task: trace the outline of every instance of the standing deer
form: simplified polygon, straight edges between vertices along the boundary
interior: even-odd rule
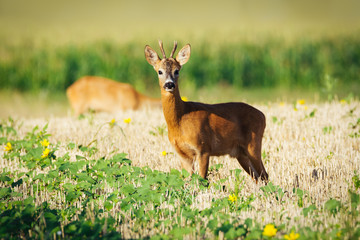
[[[159,41],[160,49],[162,53],[163,59],[160,59],[157,53],[148,45],[145,46],[145,57],[149,64],[153,66],[158,75],[161,92],[161,98],[163,111],[168,129],[168,135],[170,142],[181,157],[181,166],[191,174],[194,172],[194,162],[198,160],[200,176],[206,179],[209,165],[209,157],[214,156],[229,155],[236,158],[245,171],[257,181],[259,177],[264,181],[268,181],[268,176],[261,159],[261,148],[263,133],[266,126],[264,113],[247,104],[239,102],[235,102],[215,104],[207,104],[196,102],[183,102],[180,96],[178,84],[179,72],[181,68],[190,58],[190,44],[186,45],[180,50],[175,59],[173,56],[177,47],[177,41],[174,42],[174,46],[169,58],[166,57],[162,42]]]
[[[145,96],[135,90],[130,84],[117,82],[106,78],[93,76],[86,76],[77,80],[77,81],[67,88],[66,92],[71,106],[77,115],[85,112],[91,109],[97,111],[113,112],[127,110],[129,109],[134,110],[147,106],[152,107],[160,107],[161,103],[160,99],[156,99]]]

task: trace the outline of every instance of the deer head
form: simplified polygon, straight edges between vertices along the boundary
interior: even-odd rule
[[[177,54],[176,58],[172,58],[175,52],[177,47],[177,41],[174,42],[174,46],[169,58],[167,58],[164,50],[162,42],[159,40],[160,49],[162,53],[163,59],[161,59],[158,55],[150,46],[146,45],[145,50],[145,57],[149,64],[153,66],[158,75],[159,80],[159,84],[162,89],[167,92],[172,93],[177,89],[178,83],[179,72],[182,66],[189,60],[190,56],[190,44],[185,45]]]

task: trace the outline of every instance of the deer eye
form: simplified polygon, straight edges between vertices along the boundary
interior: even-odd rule
[[[179,70],[175,70],[174,73],[176,76],[179,75]]]
[[[159,75],[162,75],[163,73],[160,69],[158,72]]]

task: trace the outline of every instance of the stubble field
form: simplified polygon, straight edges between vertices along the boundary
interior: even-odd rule
[[[96,1],[0,1],[0,239],[360,239],[360,77],[360,46],[358,1],[258,1],[254,2],[234,0],[224,2],[176,1],[109,1],[100,4]],[[159,97],[156,74],[144,58],[144,47],[148,44],[158,51],[157,39],[162,39],[167,53],[176,39],[182,46],[190,42],[192,48],[191,58],[181,72],[182,94],[193,100],[211,103],[244,100],[254,105],[266,115],[267,121],[262,148],[262,158],[270,179],[268,184],[256,183],[241,168],[237,160],[227,156],[211,158],[208,182],[181,170],[179,157],[169,143],[165,121],[161,109],[131,111],[114,114],[87,114],[79,118],[71,114],[65,101],[65,89],[79,78],[88,75],[101,76],[132,84],[139,91],[150,96]]]
[[[308,105],[303,99],[293,103],[275,102],[255,106],[266,114],[267,121],[262,150],[263,161],[270,178],[270,184],[256,183],[241,169],[237,161],[227,156],[211,158],[208,184],[196,175],[191,177],[180,168],[180,160],[168,141],[165,121],[161,109],[123,112],[116,114],[88,114],[80,118],[70,115],[63,117],[1,119],[0,132],[0,167],[2,171],[0,177],[0,195],[1,203],[0,238],[102,238],[203,239],[223,238],[228,239],[244,238],[249,239],[356,239],[360,236],[359,200],[360,186],[360,112],[358,100],[350,99]]]

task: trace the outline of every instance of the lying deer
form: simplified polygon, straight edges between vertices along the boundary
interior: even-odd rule
[[[186,45],[180,50],[175,58],[173,58],[177,45],[176,41],[169,58],[166,57],[162,42],[159,41],[160,49],[162,53],[163,59],[160,59],[158,55],[150,46],[146,45],[145,50],[145,55],[146,59],[154,68],[158,75],[161,92],[161,98],[163,111],[168,129],[168,136],[171,143],[177,152],[181,157],[181,166],[191,174],[194,172],[194,162],[198,160],[199,166],[199,172],[200,176],[206,179],[209,165],[209,157],[214,156],[229,155],[236,158],[245,171],[257,181],[259,177],[263,180],[268,181],[268,176],[261,159],[261,149],[262,139],[266,123],[264,114],[255,108],[247,104],[239,102],[235,102],[215,104],[207,104],[196,102],[185,102],[181,100],[178,83],[179,73],[181,67],[190,59],[190,44]]]
[[[111,112],[127,110],[136,110],[145,106],[154,107],[160,107],[161,103],[160,99],[151,98],[141,94],[134,89],[130,84],[117,82],[106,78],[93,76],[86,76],[77,80],[77,81],[67,88],[66,92],[71,106],[77,115],[81,114],[89,110]]]

